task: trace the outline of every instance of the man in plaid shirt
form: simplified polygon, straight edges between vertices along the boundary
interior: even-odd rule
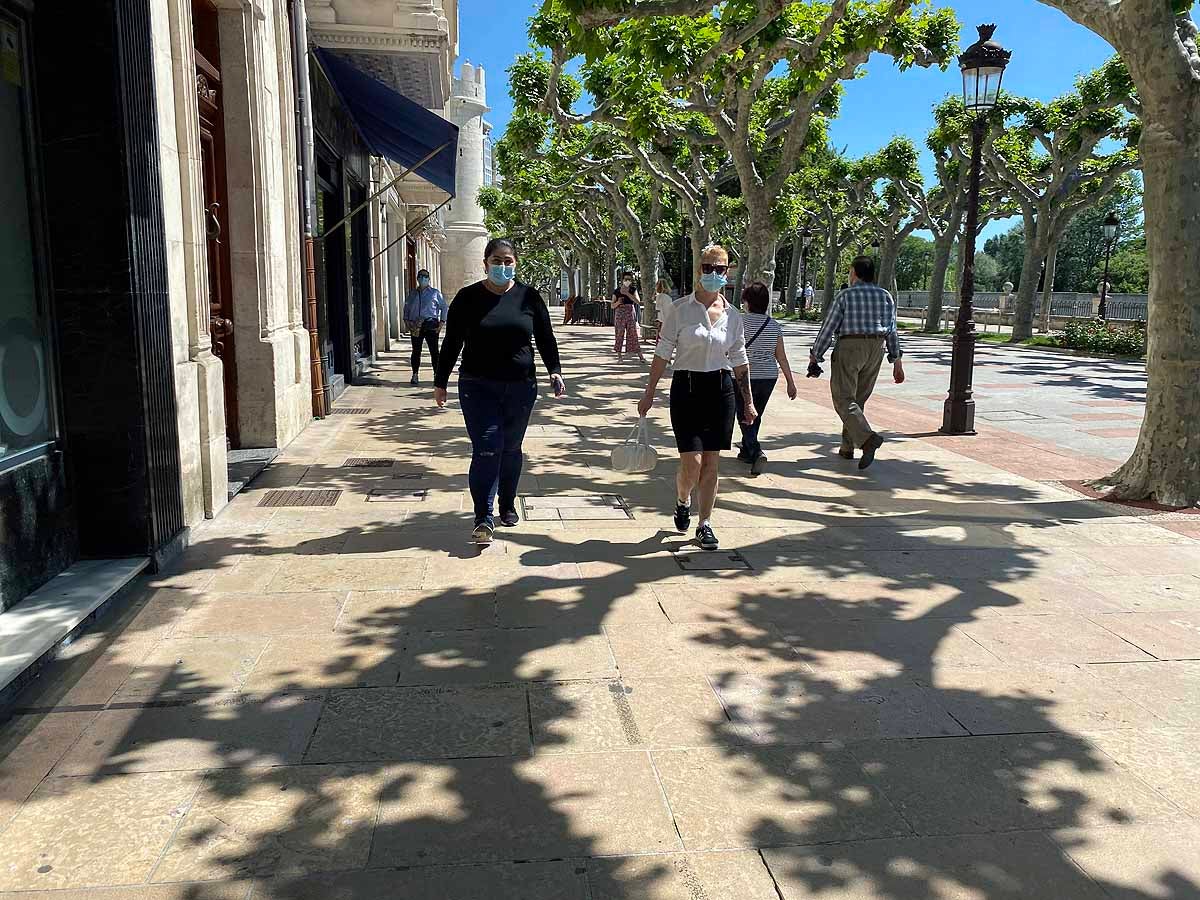
[[[875,284],[875,261],[868,256],[858,256],[853,260],[849,287],[838,294],[816,339],[810,354],[809,377],[819,377],[821,370],[819,364],[836,337],[832,359],[831,392],[834,407],[844,424],[839,453],[844,458],[853,460],[856,447],[863,449],[858,468],[864,469],[870,466],[883,440],[871,427],[865,416],[865,405],[873,391],[883,362],[885,347],[888,361],[892,363],[894,381],[900,385],[905,379],[897,330],[895,302],[889,292]]]

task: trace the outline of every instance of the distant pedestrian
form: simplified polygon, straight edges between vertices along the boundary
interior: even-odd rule
[[[459,400],[472,447],[469,483],[474,509],[473,540],[482,544],[491,543],[495,526],[494,504],[498,496],[500,524],[512,528],[519,523],[516,500],[523,464],[522,443],[537,396],[533,350],[534,342],[549,374],[556,398],[566,391],[560,372],[559,352],[547,306],[535,288],[516,280],[517,251],[508,239],[492,239],[485,249],[484,263],[488,278],[459,290],[450,307],[446,333],[436,376],[434,398],[439,407],[445,407],[448,382],[461,351],[463,360],[459,376]]]
[[[641,304],[641,299],[633,283],[633,278],[628,272],[621,277],[618,287],[610,299],[614,312],[614,322],[615,338],[614,351],[617,355],[618,362],[623,360],[624,352],[636,353],[641,363],[647,361],[641,348],[638,332],[638,308]]]
[[[803,291],[804,301],[804,309],[814,309],[815,292],[811,282],[805,284]]]
[[[564,306],[563,325],[565,326],[571,324],[577,299],[574,294],[566,299]]]
[[[735,394],[742,441],[738,459],[750,465],[752,475],[761,474],[767,461],[758,438],[764,412],[782,371],[786,382],[788,397],[794,400],[797,395],[797,389],[784,345],[782,326],[769,314],[770,291],[762,281],[754,281],[742,292],[743,308],[747,310],[743,315],[752,399],[758,414],[749,425],[744,414],[744,401],[740,394]]]
[[[895,302],[890,293],[874,283],[876,275],[874,259],[862,254],[853,260],[849,287],[838,294],[815,341],[810,354],[809,377],[818,377],[821,371],[819,365],[832,342],[836,339],[832,360],[831,391],[834,408],[844,424],[839,453],[844,458],[853,460],[855,448],[861,448],[860,470],[869,467],[884,440],[872,429],[865,415],[865,406],[874,389],[886,350],[887,360],[893,364],[893,378],[900,385],[905,379],[897,328]]]
[[[673,298],[669,292],[670,288],[666,279],[659,279],[655,286],[655,306],[656,318],[655,325],[657,333],[661,335],[662,325],[666,318],[667,311],[673,302]]]
[[[700,288],[673,303],[667,314],[643,397],[638,404],[638,414],[645,417],[653,406],[658,382],[674,358],[674,371],[670,392],[670,418],[681,462],[676,477],[677,499],[674,522],[681,534],[690,529],[693,491],[699,494],[699,523],[695,537],[701,549],[718,550],[719,542],[710,523],[717,495],[720,451],[731,449],[734,418],[736,413],[735,384],[743,399],[743,421],[753,422],[758,415],[751,392],[743,317],[723,296],[729,265],[728,251],[718,245],[706,248],[702,254]]]
[[[410,384],[415,386],[419,384],[419,372],[422,355],[422,341],[428,345],[431,367],[435,372],[438,368],[439,356],[438,340],[442,327],[446,320],[448,307],[441,292],[432,286],[428,270],[422,269],[417,274],[417,287],[410,292],[404,307],[404,318],[411,337],[412,345],[411,365],[412,373]]]

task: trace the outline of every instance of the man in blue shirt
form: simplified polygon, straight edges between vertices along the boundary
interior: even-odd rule
[[[865,416],[865,404],[873,392],[883,360],[885,347],[888,361],[893,363],[893,380],[900,385],[905,379],[897,328],[895,303],[889,292],[875,284],[875,261],[869,256],[858,256],[853,260],[849,286],[838,294],[814,343],[810,356],[809,377],[819,377],[821,370],[819,365],[830,345],[837,339],[832,359],[831,391],[834,407],[844,425],[839,453],[843,458],[854,459],[855,447],[863,449],[859,469],[870,467],[883,440],[871,427]]]
[[[411,368],[413,373],[410,384],[419,385],[418,375],[422,356],[422,341],[428,345],[432,368],[436,371],[439,357],[438,338],[447,316],[448,306],[439,290],[430,286],[430,273],[422,268],[417,275],[418,287],[410,292],[404,307],[404,319],[412,340]]]

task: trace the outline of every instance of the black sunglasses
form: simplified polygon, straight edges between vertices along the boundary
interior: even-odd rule
[[[722,274],[726,274],[729,268],[729,265],[702,263],[701,266],[701,270],[703,274],[709,274],[713,273]]]

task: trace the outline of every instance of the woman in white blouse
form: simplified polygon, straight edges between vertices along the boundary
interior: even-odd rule
[[[676,528],[685,534],[691,525],[691,500],[694,490],[699,496],[699,523],[695,536],[704,550],[716,550],[720,546],[710,523],[718,488],[719,453],[731,449],[735,412],[735,383],[743,398],[743,419],[748,425],[758,418],[751,393],[743,321],[738,310],[728,305],[723,296],[729,265],[728,252],[720,246],[710,246],[702,253],[700,287],[693,293],[675,301],[667,311],[644,395],[638,405],[639,415],[646,416],[653,404],[657,385],[674,356],[674,371],[671,387],[671,421],[680,457],[677,483]]]

